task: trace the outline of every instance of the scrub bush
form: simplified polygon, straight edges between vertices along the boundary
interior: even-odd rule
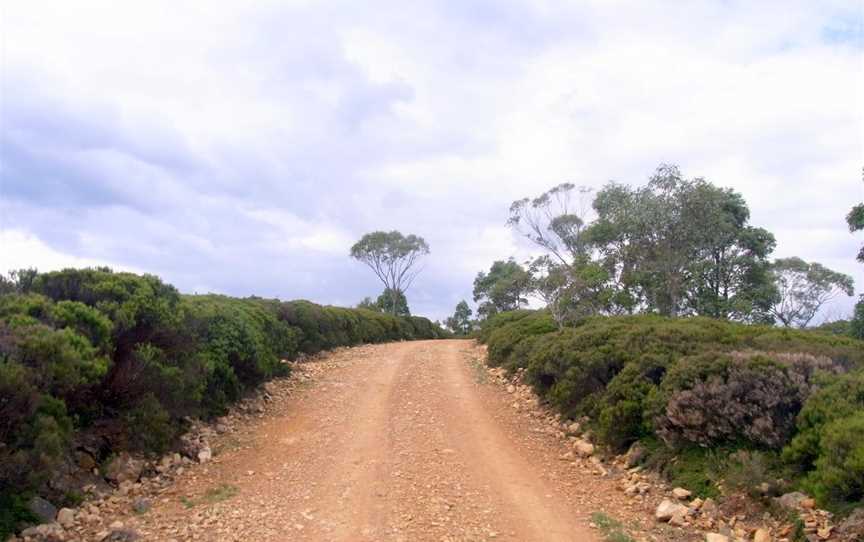
[[[852,338],[823,332],[741,324],[706,318],[665,318],[653,315],[588,318],[575,327],[543,327],[550,320],[544,311],[520,311],[498,314],[484,321],[478,338],[488,346],[489,364],[526,368],[526,378],[543,400],[567,417],[589,416],[589,426],[598,442],[619,453],[638,440],[649,450],[648,462],[677,483],[709,496],[726,474],[752,471],[755,465],[731,459],[741,449],[776,471],[780,464],[797,470],[796,479],[820,498],[821,503],[860,500],[859,487],[859,419],[852,417],[864,411],[864,343]]]
[[[35,491],[51,494],[44,482],[58,462],[70,453],[70,443],[87,431],[97,432],[113,453],[128,449],[159,453],[169,448],[182,430],[187,416],[208,417],[223,414],[229,405],[262,382],[289,373],[287,360],[331,348],[363,343],[441,337],[444,333],[428,319],[417,317],[395,317],[371,311],[320,306],[306,301],[286,302],[256,298],[240,299],[217,295],[185,296],[155,276],[113,272],[105,267],[27,275],[26,288],[5,288],[0,295],[0,502],[20,503],[20,496]],[[20,513],[0,516],[0,536],[20,519]]]

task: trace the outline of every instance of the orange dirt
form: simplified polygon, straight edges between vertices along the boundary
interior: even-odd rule
[[[551,435],[530,428],[535,419],[513,413],[512,398],[499,386],[488,385],[473,342],[451,340],[396,343],[343,350],[325,359],[328,368],[313,382],[275,402],[265,417],[219,438],[214,447],[224,449],[213,462],[188,468],[185,474],[155,497],[153,509],[142,515],[129,514],[120,518],[148,540],[438,541],[499,540],[530,541],[600,541],[599,535],[588,526],[590,513],[604,509],[615,483],[561,459],[565,444]],[[230,485],[232,495],[213,496],[213,489]]]

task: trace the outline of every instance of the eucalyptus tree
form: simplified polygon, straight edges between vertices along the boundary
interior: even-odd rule
[[[862,295],[856,305],[855,310],[851,324],[852,335],[860,339],[864,339],[864,295]],[[852,208],[846,218],[851,233],[864,231],[864,203],[859,203]],[[864,264],[864,246],[863,244],[857,256],[858,261]],[[864,180],[864,168],[862,168],[862,180]]]
[[[854,292],[852,277],[829,269],[818,263],[809,263],[797,257],[777,259],[772,266],[772,272],[777,288],[777,295],[771,310],[772,315],[785,327],[806,327],[826,303],[842,295],[852,296]]]
[[[458,303],[452,316],[446,319],[446,324],[448,328],[458,335],[466,335],[471,332],[472,328],[472,320],[471,322],[472,311],[466,301],[463,300]]]
[[[533,290],[545,303],[560,327],[565,321],[576,320],[604,311],[608,278],[605,271],[594,258],[587,217],[590,207],[591,189],[584,187],[577,188],[573,183],[562,183],[533,199],[525,198],[514,202],[510,208],[509,226],[546,252],[532,261],[529,266],[534,285]]]
[[[505,261],[494,261],[488,273],[480,271],[473,282],[473,300],[479,303],[478,314],[487,317],[498,312],[516,310],[528,303],[527,295],[531,286],[531,276],[523,267],[512,258]]]
[[[391,314],[398,316],[410,316],[411,314],[404,291],[399,290],[395,291],[390,289],[385,289],[378,297],[375,304],[380,312]]]
[[[397,231],[377,231],[366,234],[350,248],[350,256],[368,266],[383,284],[387,293],[391,295],[391,302],[388,306],[390,314],[396,314],[400,294],[404,295],[422,269],[417,266],[422,257],[430,253],[429,246],[423,238],[412,234],[406,236]]]
[[[636,189],[616,183],[607,184],[593,201],[597,219],[588,231],[587,237],[599,253],[602,264],[609,274],[614,288],[611,305],[618,312],[632,312],[643,309],[669,316],[694,314],[742,320],[765,320],[773,293],[768,257],[775,245],[774,236],[765,230],[749,226],[749,210],[742,196],[731,189],[720,188],[701,178],[685,179],[676,165],[660,165],[646,186]]]

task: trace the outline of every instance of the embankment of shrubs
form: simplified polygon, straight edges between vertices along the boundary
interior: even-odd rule
[[[740,482],[745,490],[782,478],[814,495],[822,505],[839,511],[861,505],[864,498],[864,342],[826,333],[739,324],[704,318],[671,319],[648,315],[590,318],[577,326],[559,330],[546,312],[525,310],[496,315],[485,322],[478,339],[488,345],[489,365],[525,371],[525,377],[541,398],[568,418],[586,417],[594,439],[611,451],[621,453],[637,442],[649,453],[648,463],[664,471],[672,480],[707,495]]]
[[[367,310],[319,306],[306,300],[285,302],[256,298],[240,299],[216,295],[184,295],[155,276],[118,273],[102,268],[69,270],[42,274],[19,286],[17,293],[0,295],[0,539],[26,517],[25,500],[35,491],[63,502],[74,488],[59,487],[50,475],[80,452],[90,453],[97,463],[124,449],[158,453],[168,449],[183,430],[185,418],[218,416],[250,389],[271,378],[288,374],[289,366],[283,361],[341,346],[401,340],[439,338],[445,332],[424,317],[395,317]]]

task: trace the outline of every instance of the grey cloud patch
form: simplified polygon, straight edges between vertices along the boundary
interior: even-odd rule
[[[842,227],[842,215],[854,202],[836,204],[838,195],[861,194],[856,170],[844,179],[833,177],[861,148],[842,129],[850,120],[784,100],[771,90],[773,61],[795,62],[814,42],[764,24],[775,11],[801,10],[788,27],[806,21],[805,37],[833,27],[838,48],[815,51],[823,63],[845,66],[849,28],[819,10],[810,18],[804,4],[768,6],[756,17],[748,17],[745,2],[695,2],[672,18],[652,16],[650,8],[617,10],[602,2],[568,9],[513,1],[366,4],[352,2],[255,8],[233,4],[224,26],[186,25],[166,42],[177,48],[148,57],[149,48],[129,49],[165,37],[145,22],[118,21],[116,49],[62,63],[48,36],[36,35],[28,45],[44,51],[36,63],[11,41],[2,76],[0,167],[0,228],[21,228],[59,251],[127,265],[159,274],[184,290],[311,299],[323,303],[351,304],[381,291],[373,275],[347,257],[349,243],[371,229],[398,229],[424,236],[433,248],[422,276],[408,295],[413,311],[441,318],[470,293],[473,276],[497,259],[524,252],[503,227],[510,202],[566,180],[598,187],[609,178],[640,184],[663,159],[680,163],[684,171],[742,191],[753,209],[753,222],[777,232],[785,250],[801,249],[805,258],[847,263],[851,273],[856,242]],[[746,34],[728,54],[737,64],[726,82],[702,75],[718,67],[718,32],[763,30],[766,36]],[[845,104],[841,78],[825,71],[822,83],[809,81],[814,95]],[[687,85],[660,85],[642,65],[654,62],[681,68],[669,76]],[[86,40],[89,13],[72,16]],[[780,58],[776,44],[795,43]],[[669,52],[674,50],[687,55],[679,65]],[[694,115],[707,120],[689,132]],[[114,29],[114,19],[93,22]],[[825,243],[823,229],[839,240]],[[710,32],[698,26],[711,20]]]

